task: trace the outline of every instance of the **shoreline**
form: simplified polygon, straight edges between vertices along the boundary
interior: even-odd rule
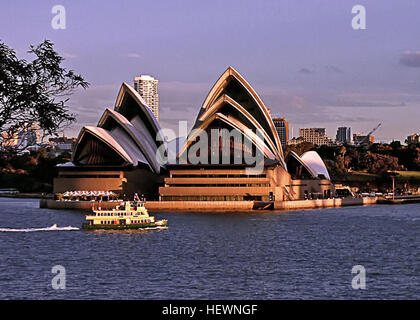
[[[244,211],[255,212],[284,211],[292,210],[309,209],[329,208],[349,206],[361,206],[378,204],[378,197],[366,198],[323,199],[311,200],[283,201],[266,202],[250,201],[150,201],[145,204],[146,209],[151,213],[156,212],[246,212]],[[52,199],[40,199],[40,208],[89,211],[91,210],[91,202],[87,201],[59,201]],[[102,209],[110,209],[114,208],[117,202],[101,202]],[[263,210],[259,207],[268,208]]]
[[[41,193],[20,193],[12,194],[4,193],[0,193],[0,198],[20,198],[18,199],[26,198],[39,199],[43,199],[43,197],[46,197]]]

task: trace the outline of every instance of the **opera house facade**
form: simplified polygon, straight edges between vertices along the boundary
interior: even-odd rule
[[[314,150],[299,156],[291,151],[285,159],[283,149],[269,111],[257,93],[245,79],[233,68],[229,67],[216,82],[205,99],[199,111],[192,129],[182,144],[177,146],[175,161],[167,161],[168,145],[162,136],[158,123],[142,98],[132,87],[124,83],[120,90],[113,110],[107,108],[96,126],[86,126],[82,128],[72,155],[72,163],[59,168],[59,173],[54,183],[54,193],[75,190],[107,190],[130,196],[135,192],[144,194],[149,199],[158,199],[164,201],[241,201],[245,200],[266,201],[277,201],[296,200],[314,197],[331,197],[335,191],[323,161]],[[254,163],[247,161],[254,158]]]
[[[81,129],[72,153],[72,162],[58,168],[58,175],[54,182],[54,193],[59,193],[76,190],[92,191],[99,190],[113,191],[121,195],[131,196],[135,192],[142,193],[150,198],[156,197],[156,191],[163,180],[164,169],[161,158],[165,156],[166,143],[160,135],[161,129],[159,124],[141,96],[129,84],[123,83],[117,97],[114,109],[106,109],[99,121],[97,126],[86,126]]]
[[[295,154],[285,159],[278,135],[268,109],[251,85],[233,68],[229,67],[216,82],[206,98],[199,112],[192,130],[178,154],[178,163],[166,165],[170,176],[165,178],[165,185],[159,188],[160,200],[165,201],[240,201],[244,200],[267,201],[297,200],[312,197],[330,197],[334,191],[334,187],[330,182],[327,169],[317,153],[313,151],[302,158]],[[188,162],[191,152],[197,152],[194,146],[200,142],[200,132],[206,132],[208,136],[216,137],[220,139],[207,139],[209,160],[205,164]],[[221,149],[222,140],[226,140],[222,130],[239,132],[243,143],[234,143],[234,137],[228,136],[230,148]],[[235,161],[235,155],[244,160],[247,152],[251,159],[258,151],[262,156],[262,166],[257,170],[256,164]],[[230,152],[228,163],[222,163],[221,159]],[[289,172],[287,160],[289,160],[293,173]],[[219,159],[219,163],[210,160]]]

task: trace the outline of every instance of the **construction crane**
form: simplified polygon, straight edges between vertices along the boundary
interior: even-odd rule
[[[373,134],[381,125],[381,123],[378,124],[378,125],[369,132],[363,140],[359,141],[358,145],[364,144],[369,138],[371,134]]]

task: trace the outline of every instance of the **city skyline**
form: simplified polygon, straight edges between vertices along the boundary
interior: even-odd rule
[[[335,4],[316,1],[297,3],[290,1],[256,3],[249,1],[198,3],[187,1],[172,3],[153,3],[130,1],[115,3],[101,3],[100,7],[85,4],[81,1],[61,1],[67,12],[67,26],[65,30],[51,29],[51,2],[32,3],[17,1],[1,4],[0,18],[1,40],[17,51],[19,58],[32,59],[26,52],[31,44],[36,44],[47,38],[53,41],[58,52],[66,59],[65,65],[83,74],[92,85],[87,91],[77,93],[70,98],[72,112],[78,113],[78,121],[65,133],[74,137],[83,125],[93,125],[105,107],[111,107],[120,83],[124,81],[130,83],[135,76],[141,74],[153,74],[159,81],[161,120],[162,127],[176,128],[179,120],[187,120],[191,128],[198,107],[202,105],[210,84],[215,81],[218,73],[230,65],[241,70],[244,75],[259,92],[264,103],[270,107],[273,114],[282,114],[294,129],[310,127],[326,127],[327,135],[334,136],[338,126],[350,126],[353,132],[366,133],[380,122],[384,123],[375,134],[376,141],[404,140],[409,135],[419,131],[418,120],[420,114],[419,73],[420,49],[415,40],[420,23],[416,15],[420,8],[420,2],[402,0],[397,8],[390,3],[362,1],[367,13],[367,30],[353,30],[351,26],[353,1],[341,1]],[[217,25],[210,22],[218,14]],[[250,22],[248,18],[251,14],[255,18]]]

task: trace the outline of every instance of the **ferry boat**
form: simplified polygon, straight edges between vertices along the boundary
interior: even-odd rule
[[[149,215],[145,207],[145,203],[140,201],[135,201],[133,202],[127,201],[110,210],[102,210],[101,205],[96,209],[92,207],[93,214],[86,215],[86,221],[88,222],[82,224],[82,229],[87,230],[134,230],[139,229],[162,228],[166,228],[167,220],[155,220],[155,217]]]

